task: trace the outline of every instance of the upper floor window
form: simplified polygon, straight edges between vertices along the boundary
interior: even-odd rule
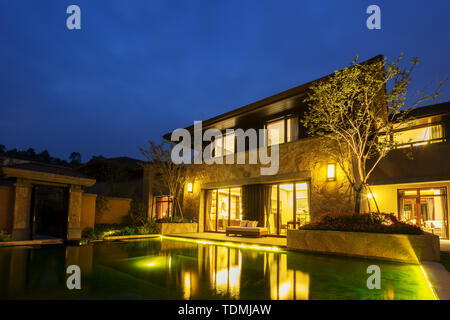
[[[267,145],[269,146],[283,143],[293,141],[298,139],[298,117],[291,117],[293,116],[267,122],[266,126],[267,132]]]
[[[415,128],[408,129],[395,132],[393,136],[393,140],[397,148],[401,148],[406,147],[423,145],[431,143],[435,143],[444,141],[443,126],[440,124],[436,125],[432,125]]]
[[[214,147],[211,151],[211,156],[215,157],[219,157],[228,155],[229,154],[233,154],[235,151],[235,134],[233,133],[228,133],[230,134],[225,134],[221,137],[214,140]]]

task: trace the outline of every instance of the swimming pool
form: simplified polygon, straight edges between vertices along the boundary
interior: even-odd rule
[[[260,248],[243,248],[234,244],[224,245],[195,240],[180,240],[157,237],[143,241],[102,242],[83,246],[49,246],[38,248],[0,248],[0,299],[263,299],[436,299],[420,267],[416,265],[323,255],[317,255]],[[69,290],[66,286],[66,269],[67,265],[79,265],[81,272],[81,290]],[[368,290],[366,282],[369,275],[366,268],[371,265],[378,265],[381,271],[381,289]]]

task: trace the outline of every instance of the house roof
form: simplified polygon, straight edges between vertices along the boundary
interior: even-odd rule
[[[420,107],[414,109],[409,112],[409,116],[416,118],[420,118],[438,115],[449,114],[450,114],[450,101],[445,102],[426,106]]]
[[[86,175],[79,172],[75,171],[71,168],[67,167],[48,164],[44,163],[34,162],[28,162],[26,163],[22,163],[11,165],[4,166],[4,168],[11,168],[31,171],[35,171],[55,174],[73,177],[86,178],[90,179],[90,177]]]
[[[88,186],[95,184],[96,180],[86,175],[76,171],[68,167],[59,166],[36,162],[29,162],[25,163],[20,163],[1,167],[1,172],[4,176],[9,177],[50,182],[79,185]]]
[[[260,109],[269,108],[274,109],[273,111],[277,113],[286,109],[289,108],[289,104],[281,103],[284,101],[296,97],[305,95],[309,87],[314,83],[326,79],[334,73],[332,73],[325,76],[287,90],[268,97],[255,102],[219,115],[206,120],[202,121],[202,126],[204,129],[215,126],[221,123],[231,123],[230,119],[254,113],[258,111],[263,111]],[[379,59],[383,59],[383,55],[378,55],[361,63],[369,63]],[[171,133],[167,133],[162,137],[170,141]],[[192,124],[191,126],[184,128],[192,132],[194,128]],[[227,126],[225,124],[218,128]],[[259,113],[263,115],[263,112]]]

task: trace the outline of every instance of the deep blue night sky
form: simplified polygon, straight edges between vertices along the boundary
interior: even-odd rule
[[[419,57],[421,63],[416,71],[414,89],[419,89],[433,81],[450,76],[450,1],[330,1],[319,0],[301,1],[255,1],[205,0],[199,1],[51,0],[0,0],[0,142],[9,149],[34,147],[37,152],[47,148],[52,155],[67,159],[71,151],[79,151],[86,162],[92,155],[141,157],[138,150],[148,139],[159,140],[162,134],[233,109],[322,76],[349,64],[358,52],[362,61],[381,53],[393,59],[403,51],[406,58]],[[79,4],[82,14],[82,30],[71,31],[66,28],[66,7],[71,4]],[[366,7],[374,3],[381,7],[382,31],[366,29]],[[450,101],[450,84],[446,84],[441,99]]]

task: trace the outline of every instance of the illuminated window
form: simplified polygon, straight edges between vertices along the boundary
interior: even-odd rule
[[[399,210],[398,215],[399,219],[405,222],[416,225],[426,231],[434,234],[444,239],[448,238],[447,204],[447,189],[444,187],[435,187],[433,188],[420,188],[414,189],[398,190],[398,198]]]
[[[235,150],[235,133],[230,133],[226,134],[221,137],[214,140],[214,147],[211,151],[211,155],[214,157],[218,157],[225,156],[229,154],[234,154]]]
[[[285,122],[284,120],[280,120],[267,124],[268,146],[284,143],[284,126]]]
[[[434,125],[432,126],[428,126],[416,128],[409,129],[395,132],[393,136],[393,140],[397,148],[402,148],[411,146],[418,146],[433,143],[443,142],[444,138],[442,125]]]
[[[283,143],[293,141],[298,139],[298,117],[289,117],[283,119],[269,122],[266,124],[267,134],[267,145],[269,146]]]
[[[223,155],[233,154],[235,150],[235,135],[234,133],[230,133],[224,136]]]
[[[332,181],[336,179],[336,168],[335,164],[328,164],[327,169],[327,180]]]
[[[173,198],[169,196],[159,196],[157,197],[156,198],[156,219],[159,219],[168,218],[172,216],[173,206]]]

